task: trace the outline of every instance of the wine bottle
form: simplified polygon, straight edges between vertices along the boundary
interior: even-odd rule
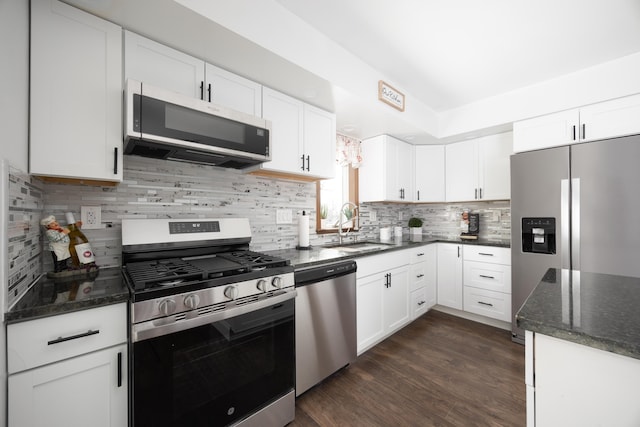
[[[70,239],[69,250],[74,266],[79,267],[88,267],[95,264],[94,254],[87,238],[77,225],[73,213],[68,212],[65,214],[68,225],[67,228],[71,231],[68,235]]]

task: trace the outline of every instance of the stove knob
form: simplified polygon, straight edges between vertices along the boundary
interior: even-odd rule
[[[175,311],[176,305],[175,301],[171,299],[165,299],[159,302],[158,308],[161,314],[165,316],[167,316],[171,314]]]
[[[190,294],[185,297],[183,302],[186,307],[192,310],[197,308],[198,307],[200,303],[200,299],[199,295],[195,294]]]
[[[229,286],[224,289],[224,295],[228,298],[232,300],[238,297],[238,288],[235,286]]]
[[[262,279],[259,279],[257,283],[257,288],[259,291],[266,292],[267,290],[267,284],[266,280]]]
[[[277,289],[281,289],[282,287],[283,282],[281,277],[274,277],[272,280],[272,286]]]

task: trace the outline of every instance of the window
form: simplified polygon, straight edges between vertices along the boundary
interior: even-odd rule
[[[339,224],[342,220],[343,225],[343,229],[349,228],[357,230],[359,227],[357,211],[351,218],[348,218],[349,212],[354,213],[353,206],[349,206],[346,213],[339,211],[346,202],[351,202],[358,206],[358,174],[357,169],[350,166],[341,166],[336,163],[335,178],[328,180],[317,181],[317,195],[316,200],[317,220],[316,229],[318,233],[330,233],[338,231]]]

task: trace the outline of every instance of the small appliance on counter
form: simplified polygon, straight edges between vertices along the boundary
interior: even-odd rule
[[[462,215],[461,227],[462,231],[460,238],[466,240],[477,240],[479,232],[479,214],[475,213],[475,214],[464,211]]]

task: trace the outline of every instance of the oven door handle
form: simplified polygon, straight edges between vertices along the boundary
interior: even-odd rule
[[[272,296],[256,302],[249,303],[220,311],[206,314],[191,318],[178,320],[168,323],[159,323],[168,320],[165,318],[153,320],[133,325],[132,330],[132,342],[137,342],[185,330],[231,318],[287,301],[296,297],[298,291],[294,290],[290,290],[280,294]]]

